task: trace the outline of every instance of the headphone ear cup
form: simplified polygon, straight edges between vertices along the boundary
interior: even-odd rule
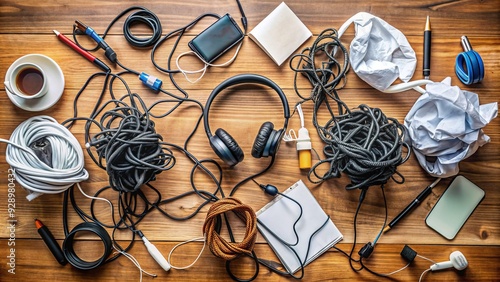
[[[242,150],[232,136],[223,129],[220,128],[215,131],[215,136],[221,141],[223,145],[221,146],[222,150],[216,149],[212,146],[219,157],[230,166],[233,166],[240,162],[244,159],[244,154]]]
[[[264,152],[268,143],[268,141],[273,131],[274,127],[273,123],[269,122],[266,122],[262,124],[256,137],[253,145],[252,152],[251,151],[252,156],[256,158],[260,158],[264,156]]]

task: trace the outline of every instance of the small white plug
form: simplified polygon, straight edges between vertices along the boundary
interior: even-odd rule
[[[143,241],[147,249],[150,254],[154,259],[165,271],[169,271],[171,267],[167,260],[165,259],[161,253],[156,247],[156,246],[151,243],[145,236],[140,236]]]

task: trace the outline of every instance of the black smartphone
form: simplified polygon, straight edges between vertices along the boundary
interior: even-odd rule
[[[199,34],[187,44],[201,59],[208,63],[211,63],[242,40],[244,38],[244,34],[234,20],[229,14],[226,14]]]

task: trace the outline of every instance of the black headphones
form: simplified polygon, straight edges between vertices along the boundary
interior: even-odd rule
[[[212,135],[209,125],[209,119],[208,121],[210,107],[216,96],[223,90],[231,86],[247,83],[252,83],[264,85],[270,87],[275,90],[280,97],[283,107],[285,121],[282,129],[274,130],[274,125],[270,122],[263,123],[255,139],[252,150],[252,156],[256,158],[274,156],[278,149],[279,145],[287,126],[290,113],[287,99],[281,88],[271,80],[263,76],[255,74],[240,74],[227,79],[217,86],[212,92],[208,98],[204,110],[204,122],[205,130],[211,146],[214,151],[224,162],[230,166],[234,166],[244,159],[244,153],[232,136],[223,129],[219,128],[215,131],[215,135]]]

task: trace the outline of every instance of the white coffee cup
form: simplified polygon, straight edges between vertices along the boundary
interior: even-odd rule
[[[23,63],[16,66],[4,82],[5,88],[11,93],[20,97],[24,99],[35,99],[43,97],[47,92],[48,87],[46,74],[42,68],[36,64],[27,62],[28,63]]]

